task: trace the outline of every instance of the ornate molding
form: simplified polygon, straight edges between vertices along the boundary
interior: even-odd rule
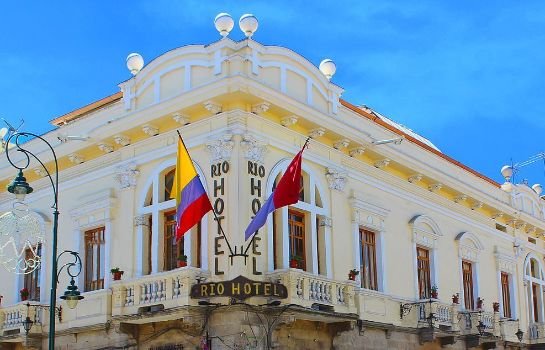
[[[258,140],[252,135],[246,134],[241,142],[242,150],[243,148],[245,158],[249,160],[262,164],[264,163],[264,157],[268,150],[266,143]]]
[[[172,114],[172,118],[175,122],[179,124],[184,125],[190,124],[190,119],[189,117],[178,112]]]
[[[76,164],[80,164],[84,162],[85,160],[83,156],[79,154],[75,153],[68,155],[68,158],[71,163]]]
[[[234,142],[232,140],[232,134],[225,134],[222,139],[218,140],[210,141],[206,143],[207,150],[209,151],[211,159],[210,158],[211,162],[225,161],[229,161],[231,157],[234,146]]]
[[[146,134],[150,136],[155,136],[159,134],[159,130],[158,127],[155,126],[150,124],[146,124],[142,126],[142,131]]]
[[[263,102],[256,104],[252,105],[251,110],[252,113],[256,114],[260,114],[268,111],[270,107],[270,103],[264,102]]]
[[[467,200],[468,196],[464,194],[460,194],[462,195],[458,195],[453,198],[453,200],[455,203],[459,203]]]
[[[493,214],[492,214],[491,218],[495,220],[503,217],[504,215],[505,214],[501,212],[497,212]]]
[[[310,138],[314,138],[321,137],[325,135],[325,128],[320,127],[318,128],[317,128],[310,130],[308,135]]]
[[[515,255],[517,258],[525,254],[526,249],[524,245],[524,241],[523,241],[519,238],[515,238],[514,242],[513,243],[513,247]]]
[[[288,127],[297,123],[298,119],[298,117],[294,115],[290,115],[281,119],[281,125]]]
[[[100,150],[105,153],[109,153],[113,152],[114,148],[113,145],[112,145],[108,143],[102,142],[98,144],[99,151]]]
[[[40,177],[44,177],[47,176],[47,173],[45,169],[41,166],[33,169],[35,174]]]
[[[408,182],[412,183],[416,183],[421,181],[423,177],[423,175],[419,173],[412,175],[408,177]]]
[[[428,186],[428,190],[432,192],[436,192],[440,190],[443,186],[441,183],[434,183],[436,184],[432,184]]]
[[[478,201],[476,201],[472,203],[471,208],[472,210],[476,210],[482,208],[484,204],[485,203]]]
[[[323,216],[319,218],[319,226],[322,227],[332,227],[332,219],[329,217]]]
[[[134,227],[143,226],[149,227],[149,220],[150,214],[142,214],[144,215],[139,215],[134,217]]]
[[[222,112],[222,105],[214,102],[212,101],[207,101],[203,104],[205,108],[205,109],[212,113],[213,114],[217,114]]]
[[[341,171],[337,169],[328,167],[325,175],[329,185],[329,188],[334,190],[343,191],[345,187],[347,179],[347,173],[343,171]]]
[[[355,157],[361,155],[365,152],[365,148],[361,146],[357,147],[356,147],[349,150],[349,156],[351,157]]]
[[[119,145],[124,146],[126,146],[130,144],[131,142],[130,138],[128,136],[119,134],[119,135],[114,136],[114,142]]]
[[[115,179],[119,182],[120,189],[133,188],[137,185],[137,177],[140,172],[137,168],[136,163],[128,163],[130,164],[122,165],[117,167],[116,172]]]
[[[351,142],[347,139],[341,139],[333,143],[333,147],[338,150],[343,148],[347,148],[350,143]]]
[[[379,160],[374,163],[374,166],[379,169],[383,169],[385,167],[389,165],[390,161],[390,159],[386,158]]]

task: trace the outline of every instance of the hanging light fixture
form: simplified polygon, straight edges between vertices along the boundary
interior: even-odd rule
[[[524,333],[520,328],[519,328],[517,332],[515,334],[517,338],[520,341],[518,342],[522,342],[523,337]]]
[[[15,194],[17,200],[24,201],[26,194],[33,193],[33,188],[27,183],[26,179],[23,174],[22,170],[20,168],[18,175],[14,179],[7,187],[8,192]]]
[[[77,286],[75,285],[75,281],[73,277],[72,277],[69,285],[64,293],[64,295],[60,297],[60,299],[65,300],[67,304],[70,309],[74,309],[77,305],[79,301],[85,297],[81,296]]]

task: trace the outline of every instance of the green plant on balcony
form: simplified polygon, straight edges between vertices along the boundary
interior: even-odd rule
[[[290,268],[301,268],[301,264],[303,260],[304,259],[300,256],[296,255],[292,255],[290,259]]]
[[[120,268],[119,267],[115,267],[110,270],[112,275],[113,275],[113,280],[116,281],[121,279],[121,277],[124,273],[124,271],[120,270]]]
[[[179,267],[183,267],[187,266],[187,256],[182,254],[177,257],[177,266]]]
[[[350,280],[355,281],[357,275],[359,275],[359,271],[355,269],[351,269],[348,274],[349,281]]]

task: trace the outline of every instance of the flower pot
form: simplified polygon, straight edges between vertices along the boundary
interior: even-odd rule
[[[500,304],[496,302],[494,303],[493,304],[493,311],[495,312],[499,312],[500,310]]]
[[[28,296],[24,295],[26,296],[21,295],[21,301],[27,301],[28,300]]]
[[[113,277],[113,279],[114,281],[121,280],[121,275],[122,277],[123,272],[119,271],[120,272],[114,272],[112,273]]]
[[[477,301],[477,309],[482,309],[483,307],[483,300],[479,299]]]
[[[178,260],[177,263],[177,267],[186,267],[187,265],[187,261],[182,261]]]
[[[356,277],[356,275],[352,274],[348,274],[349,281],[350,280],[355,281]]]
[[[438,292],[436,291],[431,291],[431,297],[434,299],[438,299]]]
[[[452,297],[452,300],[453,304],[459,304],[459,296],[456,295]]]

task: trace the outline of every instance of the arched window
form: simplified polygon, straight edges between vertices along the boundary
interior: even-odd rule
[[[480,252],[485,248],[477,237],[477,236],[469,232],[462,232],[456,236],[455,240],[459,242],[459,258],[461,289],[461,296],[463,300],[463,304],[466,310],[471,310],[475,309],[477,299],[479,295],[479,270],[478,268]]]
[[[328,261],[330,242],[330,226],[326,215],[328,211],[323,202],[321,187],[315,177],[311,175],[311,170],[304,165],[300,180],[301,188],[299,195],[299,202],[291,206],[282,208],[272,213],[272,220],[268,221],[267,225],[269,244],[269,269],[284,269],[290,267],[290,260],[297,260],[297,267],[306,271],[329,276],[331,272]],[[278,183],[290,160],[286,159],[278,163],[272,170],[267,183],[267,197],[271,195],[273,190]]]
[[[171,192],[175,171],[175,159],[162,163],[148,180],[141,201],[142,205],[139,211],[140,215],[137,219],[139,250],[143,253],[138,256],[137,267],[137,274],[142,275],[163,271],[167,271],[178,268],[178,262],[183,256],[187,256],[187,265],[207,269],[207,247],[206,232],[207,226],[204,219],[183,236],[178,242],[175,238],[176,216],[176,202]],[[204,178],[199,168],[195,166],[200,177]]]
[[[421,299],[427,299],[431,297],[431,292],[432,286],[439,285],[437,268],[436,264],[437,258],[437,241],[442,235],[439,227],[433,219],[425,215],[417,215],[411,219],[409,223],[412,229],[413,251],[415,256],[413,265],[415,274],[416,295]]]
[[[528,310],[528,316],[531,323],[543,323],[545,319],[544,316],[544,305],[543,294],[545,290],[545,277],[541,263],[539,258],[533,254],[529,254],[526,259],[524,267],[524,278],[526,282],[526,290]]]

